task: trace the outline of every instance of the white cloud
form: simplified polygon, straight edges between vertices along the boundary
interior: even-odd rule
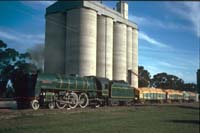
[[[17,40],[19,39],[15,36],[6,32],[0,31],[0,37],[3,38],[11,40]]]
[[[52,1],[38,1],[41,5],[48,6],[54,3],[55,3],[56,0]]]
[[[155,18],[149,17],[144,17],[132,15],[130,15],[129,18],[131,21],[136,22],[139,26],[140,27],[144,26],[155,27],[161,28],[167,30],[177,30],[188,31],[192,31],[190,27],[185,25],[181,25],[180,23],[175,23],[170,20],[166,21],[162,21]]]
[[[185,18],[192,22],[194,26],[194,30],[196,30],[197,36],[200,37],[200,3],[195,2],[187,3],[189,2],[184,2],[184,4],[187,8],[188,6],[189,13],[185,12],[186,15],[187,13],[187,18]]]
[[[193,30],[197,36],[198,37],[200,37],[200,12],[199,14],[200,10],[200,2],[176,2],[178,3],[172,2],[174,3],[168,3],[166,4],[170,11],[171,11],[176,14],[180,17],[186,20],[192,24],[193,26]]]
[[[10,29],[0,28],[0,39],[4,41],[10,46],[14,45],[13,47],[21,50],[24,51],[29,47],[32,45],[37,44],[44,44],[44,34],[27,34],[14,31]]]
[[[145,69],[147,69],[150,73],[151,77],[152,77],[158,73],[161,73],[163,71],[161,70],[157,67],[157,66],[149,64],[150,65],[145,65]]]
[[[129,19],[134,22],[135,22],[140,25],[142,24],[146,24],[148,22],[146,18],[133,15],[129,15]]]
[[[170,68],[183,69],[188,69],[185,67],[180,65],[168,63],[169,62],[159,61],[158,63],[163,66],[166,67]]]
[[[168,45],[158,41],[155,39],[149,36],[145,33],[141,31],[139,33],[139,39],[144,40],[148,42],[153,45],[164,48],[169,48],[169,46]]]

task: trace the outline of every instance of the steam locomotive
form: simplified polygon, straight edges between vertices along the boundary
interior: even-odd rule
[[[27,75],[19,77],[14,80],[16,85],[16,100],[19,108],[25,105],[31,105],[32,109],[37,110],[41,106],[46,106],[51,109],[56,107],[60,109],[66,108],[73,109],[79,106],[82,108],[84,108],[90,105],[97,107],[107,105],[129,105],[133,103],[134,93],[134,88],[130,87],[129,84],[123,81],[110,81],[109,79],[92,76],[81,77],[77,75],[69,75],[69,76],[58,74],[27,74]]]

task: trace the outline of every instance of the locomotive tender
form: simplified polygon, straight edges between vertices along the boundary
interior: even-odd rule
[[[62,109],[66,107],[70,109],[76,108],[78,106],[84,108],[90,104],[91,105],[98,106],[102,105],[130,104],[133,102],[134,96],[134,88],[130,87],[129,84],[123,81],[111,81],[105,78],[101,78],[93,76],[82,77],[75,75],[69,75],[69,76],[58,74],[37,74],[39,75],[26,76],[26,78],[18,79],[26,85],[19,84],[20,87],[17,87],[16,92],[17,97],[16,98],[18,105],[19,106],[25,103],[30,104],[33,109],[36,110],[41,106],[48,106],[51,110],[56,106],[57,108]]]

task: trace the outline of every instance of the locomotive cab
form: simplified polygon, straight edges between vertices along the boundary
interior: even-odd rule
[[[98,92],[99,92],[98,95],[102,97],[103,96],[108,96],[109,88],[109,80],[106,78],[98,78],[100,77],[96,78],[96,84]]]

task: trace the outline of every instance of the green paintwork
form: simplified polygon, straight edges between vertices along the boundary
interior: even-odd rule
[[[143,95],[143,99],[154,100],[158,100],[167,98],[166,97],[166,95],[165,94],[155,93],[144,93]]]
[[[58,74],[39,74],[37,78],[36,89],[35,88],[36,96],[39,96],[39,94],[41,91],[41,89],[46,90],[55,90],[53,91],[60,90],[58,91],[62,90],[67,91],[65,90],[72,91],[86,91],[84,92],[92,91],[96,91],[96,86],[94,81],[94,77],[83,77],[73,76],[69,76]]]
[[[134,89],[130,87],[127,83],[123,83],[115,82],[111,85],[111,98],[118,98],[133,99],[134,97]]]
[[[53,101],[53,97],[55,94],[51,92],[46,92],[45,97],[45,102],[49,102]]]
[[[183,99],[183,95],[173,94],[169,94],[169,99],[174,100]]]
[[[102,91],[102,95],[104,96],[108,96],[109,95],[109,91],[104,89]]]

